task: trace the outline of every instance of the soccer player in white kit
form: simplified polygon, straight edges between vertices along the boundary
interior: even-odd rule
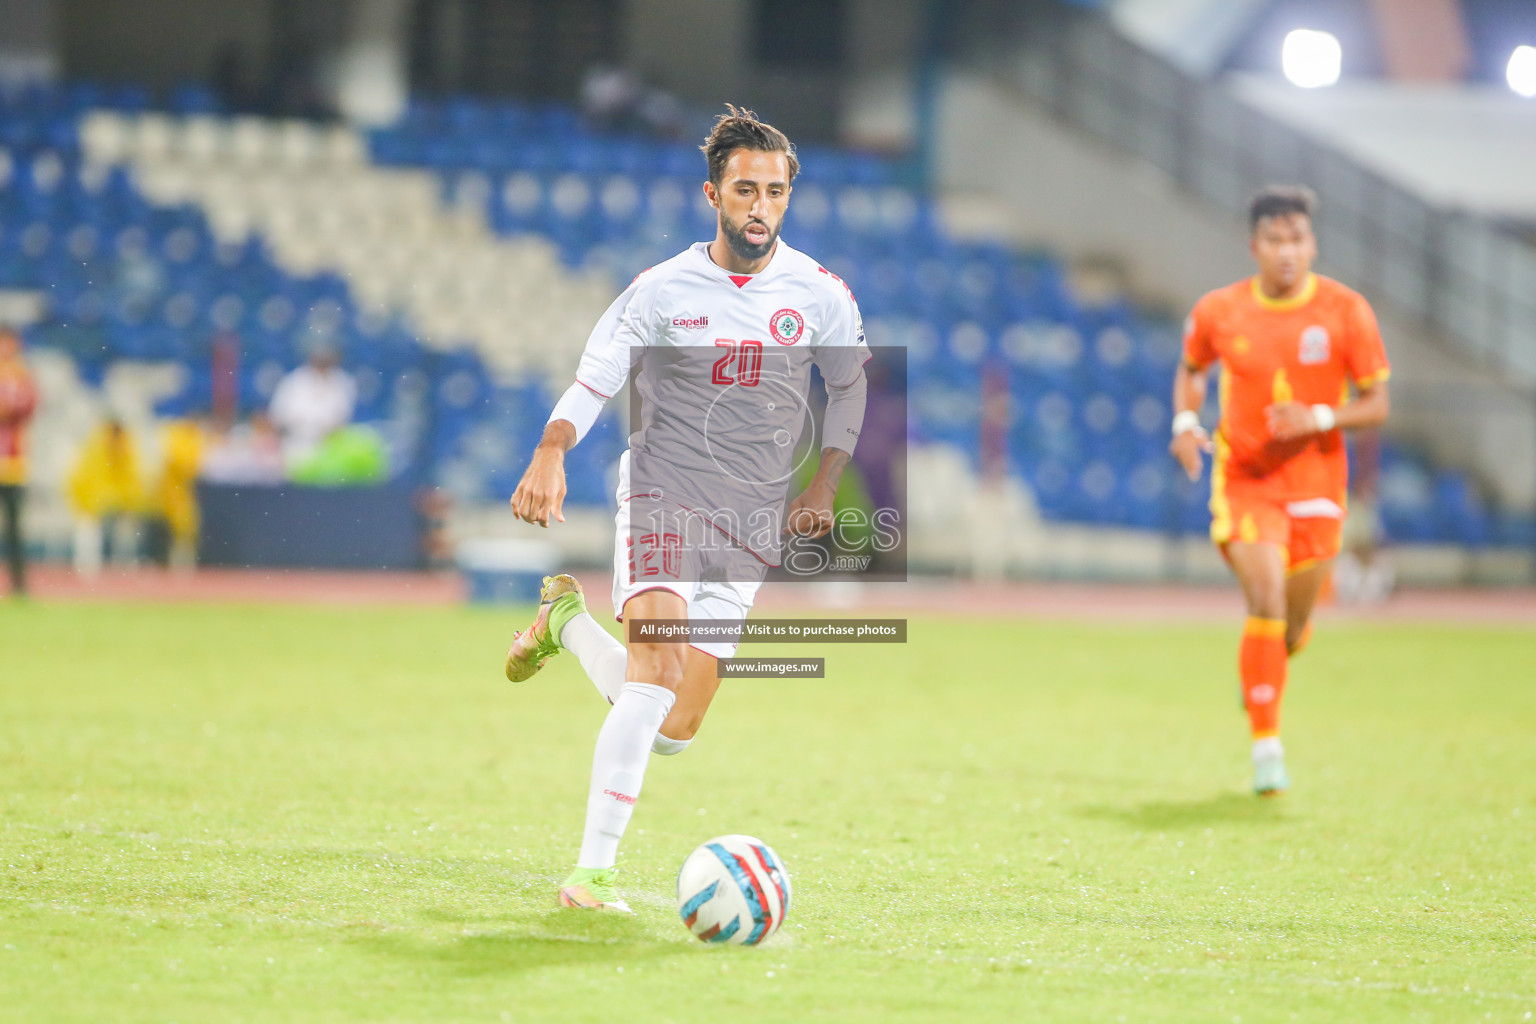
[[[591,333],[573,384],[554,407],[543,437],[510,501],[515,515],[529,523],[563,522],[564,459],[636,366],[641,422],[620,465],[613,597],[619,620],[745,620],[767,568],[779,564],[784,536],[819,538],[831,530],[834,497],[863,422],[868,352],[856,303],[842,281],[778,238],[799,163],[787,137],[749,112],[731,107],[702,146],[709,168],[703,194],[718,212],[717,234],[636,277]],[[558,893],[563,906],[629,910],[616,892],[616,851],[635,806],[650,753],[676,755],[690,744],[719,685],[717,659],[734,655],[735,642],[619,642],[591,618],[574,577],[546,578],[538,617],[516,637],[507,658],[507,676],[521,682],[562,649],[572,651],[611,707],[597,740],[578,864]],[[792,452],[804,425],[810,363],[816,363],[828,388],[819,465],[811,484],[789,501]]]

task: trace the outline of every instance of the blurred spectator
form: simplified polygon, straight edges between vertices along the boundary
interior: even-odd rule
[[[164,435],[164,463],[156,496],[156,510],[168,528],[170,542],[167,562],[173,570],[189,571],[195,568],[200,524],[200,515],[195,486],[205,446],[203,430],[196,420],[179,418],[168,425]]]
[[[686,113],[681,103],[667,91],[647,86],[638,76],[627,70],[608,66],[593,66],[586,71],[581,88],[581,103],[583,116],[592,128],[606,132],[646,132],[666,138],[680,138],[686,128]]]
[[[201,463],[200,477],[212,483],[243,485],[279,485],[286,479],[280,438],[270,417],[264,412],[253,413],[249,423],[236,425],[228,430],[215,433],[208,439]]]
[[[314,486],[354,486],[375,483],[387,477],[388,461],[383,441],[376,432],[365,426],[352,426],[332,431],[305,460],[288,466],[289,479],[296,483]]]
[[[623,69],[607,66],[593,66],[586,71],[581,88],[581,102],[583,114],[594,128],[606,132],[627,131],[636,128],[636,110],[644,96],[644,86],[635,75]]]
[[[328,436],[351,423],[356,400],[356,386],[352,377],[339,367],[339,355],[334,347],[318,342],[310,350],[308,362],[284,376],[275,390],[270,405],[271,417],[282,437],[284,458],[290,470],[308,460]]]
[[[445,490],[437,488],[425,488],[416,495],[416,507],[422,523],[422,541],[429,568],[438,569],[448,568],[455,564],[456,547],[450,525],[453,507],[453,497]]]
[[[74,559],[76,571],[85,576],[96,576],[101,570],[104,538],[110,528],[113,561],[131,563],[136,562],[138,520],[146,505],[138,455],[133,437],[119,420],[111,419],[96,429],[88,439],[69,479],[69,496],[76,520]]]
[[[4,522],[4,539],[12,595],[19,597],[26,594],[25,552],[21,528],[21,515],[28,469],[27,454],[29,425],[37,405],[37,390],[22,356],[20,337],[8,327],[0,324],[0,515]]]
[[[356,487],[363,484],[376,484],[389,474],[389,457],[384,450],[384,440],[368,427],[344,427],[331,432],[304,461],[289,465],[289,479],[297,484],[306,484],[312,487]]]

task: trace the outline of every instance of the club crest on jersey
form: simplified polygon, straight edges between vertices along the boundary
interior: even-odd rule
[[[1299,362],[1304,365],[1313,365],[1326,363],[1329,359],[1330,351],[1330,336],[1326,327],[1319,325],[1308,326],[1300,335]]]
[[[770,331],[774,340],[781,345],[794,345],[800,338],[804,329],[804,321],[802,315],[794,309],[786,308],[776,312],[770,321]]]

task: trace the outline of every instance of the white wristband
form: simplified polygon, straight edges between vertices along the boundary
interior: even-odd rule
[[[1177,413],[1172,420],[1172,433],[1174,437],[1190,431],[1199,432],[1201,429],[1198,412],[1194,410],[1184,410]]]
[[[571,385],[557,402],[547,421],[552,422],[558,419],[564,419],[571,423],[575,429],[577,442],[581,440],[596,422],[604,407],[604,400],[593,391],[578,382]]]
[[[1311,407],[1315,422],[1317,431],[1323,433],[1330,431],[1334,428],[1336,421],[1335,411],[1331,406],[1324,404],[1318,404]]]

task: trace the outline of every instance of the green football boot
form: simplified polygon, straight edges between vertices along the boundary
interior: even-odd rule
[[[577,867],[566,880],[559,892],[559,903],[564,907],[598,910],[611,910],[632,914],[631,908],[616,894],[617,868],[585,869]]]
[[[505,662],[505,675],[511,682],[522,682],[536,674],[549,659],[564,650],[558,640],[564,627],[573,617],[586,611],[581,585],[568,573],[544,578],[540,596],[540,605],[533,623],[526,629],[516,633]]]

